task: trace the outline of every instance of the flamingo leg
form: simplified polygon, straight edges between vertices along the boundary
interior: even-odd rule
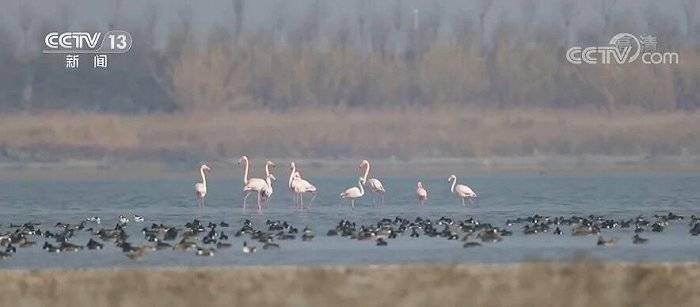
[[[308,204],[308,208],[310,209],[312,203],[315,199],[317,195],[315,192],[312,192],[312,196],[313,195],[311,200],[310,200]]]
[[[245,191],[246,194],[245,195],[243,201],[242,207],[245,209],[246,207],[246,202],[248,197],[250,196],[251,192],[249,191]]]
[[[262,211],[261,198],[261,193],[259,190],[257,193],[257,201],[258,211],[260,212]]]
[[[464,198],[461,198],[462,204],[464,206],[466,206]]]
[[[354,205],[355,201],[353,198],[351,201],[351,207],[354,208]]]
[[[382,191],[381,196],[381,205],[384,205],[384,194]]]
[[[300,205],[300,209],[303,209],[304,207],[303,197],[303,193],[299,193]]]

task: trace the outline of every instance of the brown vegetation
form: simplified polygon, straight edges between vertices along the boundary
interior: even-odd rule
[[[169,306],[396,306],[697,306],[700,302],[700,293],[695,289],[700,279],[700,266],[693,264],[605,264],[585,262],[567,264],[537,263],[505,265],[418,265],[327,267],[277,267],[169,269],[144,270],[6,271],[0,272],[0,306]]]
[[[555,155],[666,156],[700,156],[700,114],[681,112],[650,113],[630,110],[622,112],[576,111],[540,109],[482,110],[460,109],[421,109],[414,110],[376,110],[371,112],[349,109],[307,109],[286,113],[261,111],[126,116],[85,113],[40,115],[0,116],[0,156],[7,161],[53,161],[67,159],[100,159],[106,157],[160,161],[234,157],[242,153],[272,157],[322,159],[367,157],[409,159],[413,158],[486,157]]]

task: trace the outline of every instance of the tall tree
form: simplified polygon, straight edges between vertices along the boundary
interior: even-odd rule
[[[233,0],[233,5],[235,21],[234,39],[234,43],[237,44],[243,29],[244,16],[245,2],[244,0]]]

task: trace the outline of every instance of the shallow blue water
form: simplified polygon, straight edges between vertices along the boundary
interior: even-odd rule
[[[384,205],[373,206],[369,196],[358,202],[353,210],[336,195],[357,182],[354,177],[321,177],[309,179],[319,188],[320,194],[309,211],[293,210],[284,179],[277,182],[270,206],[261,215],[254,210],[241,208],[240,179],[235,178],[210,180],[206,207],[196,207],[193,192],[193,180],[185,179],[159,180],[124,180],[0,181],[0,228],[3,232],[12,230],[7,226],[31,221],[42,222],[40,228],[54,231],[53,225],[57,222],[77,223],[89,216],[100,216],[103,221],[101,227],[113,227],[119,214],[139,214],[146,218],[145,223],[128,223],[129,241],[139,244],[144,241],[139,229],[154,223],[181,225],[194,218],[215,222],[226,221],[232,225],[226,231],[235,247],[219,250],[214,257],[196,257],[193,252],[161,251],[152,253],[137,261],[131,260],[108,242],[104,250],[57,254],[51,254],[41,249],[44,239],[36,236],[37,246],[19,249],[15,256],[0,262],[2,268],[170,266],[213,265],[349,264],[366,263],[498,263],[537,260],[568,260],[582,255],[603,260],[644,261],[697,261],[700,257],[700,238],[689,235],[687,221],[674,222],[661,233],[644,232],[642,236],[651,239],[647,245],[632,245],[633,228],[602,230],[602,236],[620,239],[616,246],[608,248],[596,246],[597,236],[572,237],[567,226],[563,237],[550,234],[523,235],[519,223],[509,227],[515,234],[498,243],[487,244],[479,248],[463,249],[462,242],[424,236],[411,239],[407,233],[389,242],[388,247],[376,247],[373,241],[357,241],[340,237],[325,237],[326,232],[335,226],[340,219],[348,219],[361,223],[375,223],[382,217],[424,217],[437,218],[444,216],[460,219],[472,216],[496,226],[504,226],[506,219],[531,215],[560,216],[599,214],[612,218],[630,218],[641,214],[653,221],[652,214],[672,212],[683,215],[700,214],[700,177],[686,174],[621,174],[615,175],[575,176],[501,175],[471,177],[464,179],[480,196],[472,207],[463,207],[450,193],[446,178],[421,178],[429,192],[429,199],[424,207],[418,206],[414,198],[415,178],[393,177],[382,178],[388,191]],[[265,219],[286,220],[301,230],[305,225],[314,230],[316,237],[312,242],[280,241],[280,250],[261,250],[253,255],[242,254],[240,247],[245,238],[234,238],[233,233],[241,227],[243,219],[251,219],[255,226],[263,226]],[[87,233],[79,232],[70,242],[84,244],[90,238]],[[254,205],[254,196],[249,203]]]

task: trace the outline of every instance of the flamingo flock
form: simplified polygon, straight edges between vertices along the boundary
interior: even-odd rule
[[[238,159],[238,165],[243,169],[242,206],[245,210],[248,197],[254,192],[257,196],[257,208],[260,213],[266,205],[273,194],[273,184],[276,179],[271,170],[277,165],[268,159],[265,164],[265,178],[250,178],[250,159],[244,155]],[[348,200],[354,209],[356,200],[362,198],[368,190],[373,194],[371,203],[376,204],[376,198],[379,198],[380,204],[384,204],[385,187],[379,179],[370,176],[371,163],[367,160],[362,160],[358,168],[360,172],[356,186],[349,187],[339,194],[340,198]],[[291,162],[288,188],[293,198],[294,209],[309,209],[317,195],[318,190],[315,185],[303,178],[295,162]],[[473,189],[466,185],[457,183],[457,175],[450,175],[448,179],[451,194],[461,200],[462,205],[472,204],[477,195]],[[204,200],[207,194],[207,185],[206,174],[211,172],[211,168],[205,164],[201,164],[200,169],[201,182],[195,183],[195,194],[198,206],[204,206]],[[424,205],[428,198],[428,192],[421,181],[417,181],[415,191],[415,196],[419,205]],[[312,197],[305,207],[303,196],[310,193]]]

